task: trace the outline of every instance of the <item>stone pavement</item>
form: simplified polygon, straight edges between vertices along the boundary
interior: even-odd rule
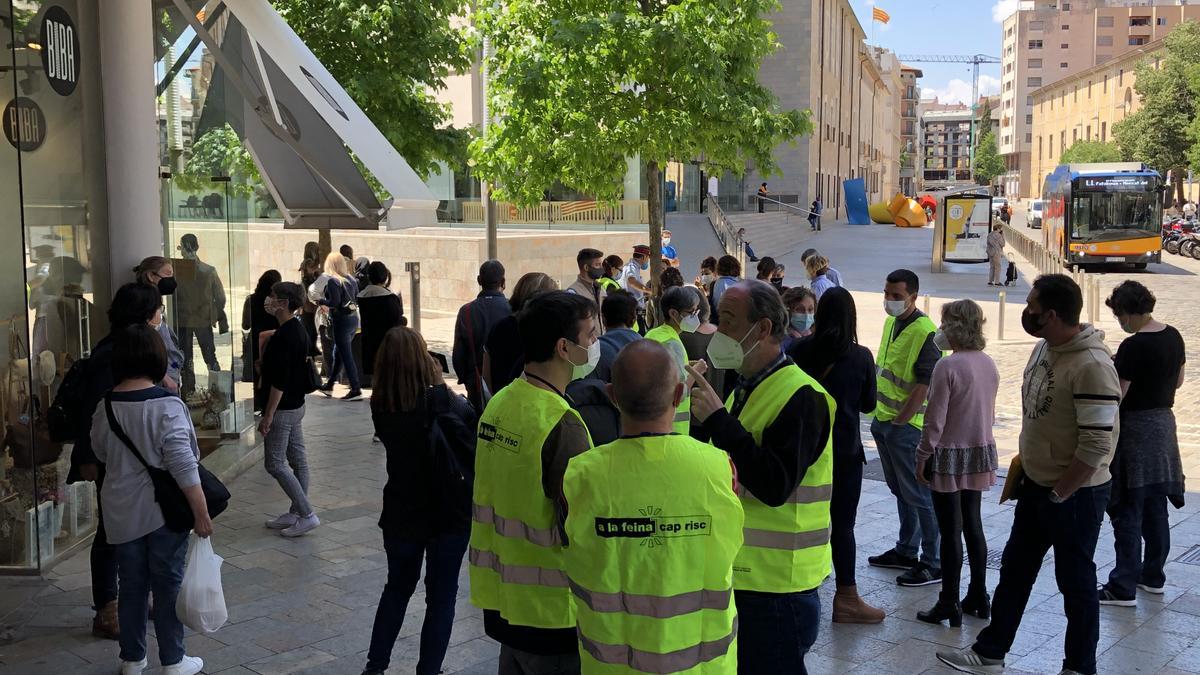
[[[188,634],[188,651],[205,659],[208,673],[278,675],[289,673],[357,675],[364,664],[376,602],[387,572],[377,520],[386,473],[382,446],[372,443],[367,404],[311,398],[305,426],[312,470],[311,496],[324,524],[306,537],[291,541],[263,528],[263,521],[287,508],[286,500],[272,479],[257,465],[229,484],[234,498],[228,512],[217,518],[214,544],[226,561],[223,578],[231,622],[211,636]],[[887,610],[889,617],[878,626],[837,626],[822,618],[820,635],[808,662],[811,673],[946,673],[935,661],[934,650],[967,645],[984,623],[968,616],[961,630],[915,622],[915,612],[934,603],[937,587],[910,589],[894,585],[895,572],[868,568],[864,558],[892,546],[897,522],[894,501],[882,483],[867,479],[859,513],[859,586],[868,601]],[[90,637],[88,556],[85,551],[61,563],[43,578],[0,578],[0,675],[83,675],[115,673],[117,644]],[[1102,608],[1100,672],[1105,673],[1200,673],[1200,567],[1174,560],[1188,553],[1200,538],[1200,495],[1191,495],[1187,509],[1170,513],[1174,536],[1166,595],[1141,597],[1137,608]],[[1056,594],[1052,570],[1043,570],[1009,661],[1011,673],[1058,673],[1064,628],[1061,598]],[[494,673],[498,646],[484,636],[480,612],[469,604],[464,567],[458,613],[444,672],[478,675]],[[424,602],[421,589],[412,600],[389,673],[411,673],[415,667]],[[1012,508],[996,504],[995,490],[985,499],[984,516],[993,560],[997,558],[1011,525]],[[1103,575],[1113,560],[1111,533],[1106,525],[1096,557]],[[828,617],[832,586],[828,581],[821,591],[824,617]],[[994,588],[998,572],[989,570],[989,586]]]

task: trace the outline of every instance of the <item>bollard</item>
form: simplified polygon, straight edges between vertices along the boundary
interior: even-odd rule
[[[1000,291],[998,300],[999,304],[998,323],[998,340],[1004,340],[1005,313],[1006,311],[1006,291]]]
[[[929,295],[926,295],[924,299],[924,313],[928,316],[930,312],[931,298]]]
[[[419,333],[421,332],[420,278],[420,262],[410,262],[405,264],[405,271],[410,274],[410,294],[409,292],[410,325],[413,330]]]

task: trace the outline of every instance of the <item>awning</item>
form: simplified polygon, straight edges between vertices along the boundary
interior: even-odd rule
[[[234,112],[227,120],[242,138],[284,218],[286,228],[376,229],[390,208],[426,210],[433,213],[439,203],[424,183],[266,0],[218,0],[206,3],[204,17],[215,17],[224,9],[227,16],[207,27],[197,18],[197,0],[170,0],[214,56],[218,66],[211,91],[221,91],[217,76],[228,82],[242,99],[240,120],[234,104],[223,107]],[[349,152],[351,152],[392,197],[381,204]]]

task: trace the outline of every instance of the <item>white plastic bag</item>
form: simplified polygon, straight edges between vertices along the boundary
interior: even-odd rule
[[[221,577],[222,558],[216,555],[212,547],[211,538],[201,538],[193,535],[185,573],[176,603],[177,616],[183,624],[200,633],[212,633],[219,629],[229,618],[224,598]]]

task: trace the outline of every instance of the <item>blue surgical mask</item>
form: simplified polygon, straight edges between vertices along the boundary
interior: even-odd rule
[[[793,329],[802,333],[811,329],[815,322],[815,315],[810,313],[792,313],[790,316],[790,323]]]
[[[646,261],[641,263],[641,270],[645,270],[649,269],[650,266],[648,261]]]

